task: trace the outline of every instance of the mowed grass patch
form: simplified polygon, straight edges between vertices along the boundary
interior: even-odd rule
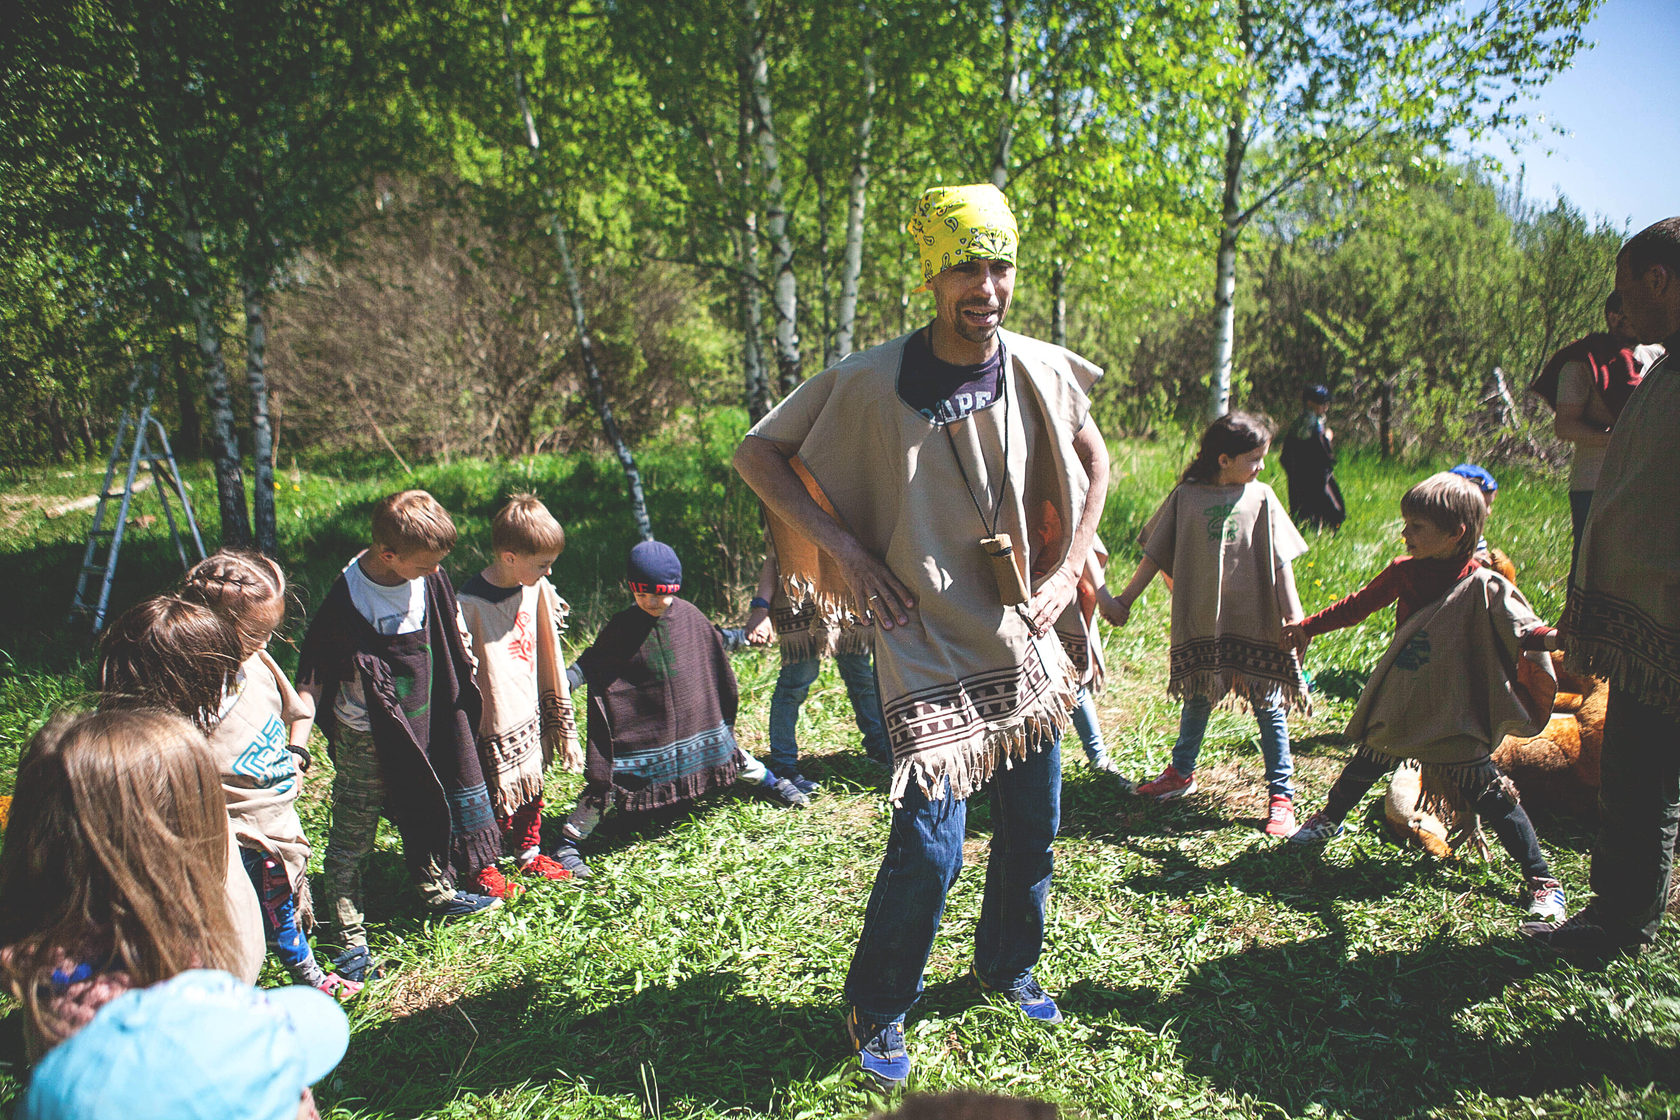
[[[1219,710],[1211,721],[1196,795],[1166,806],[1122,796],[1111,778],[1090,771],[1074,738],[1064,741],[1063,823],[1041,976],[1069,1017],[1059,1030],[1038,1029],[967,980],[990,834],[988,809],[971,812],[969,864],[952,892],[909,1033],[919,1089],[974,1087],[1044,1098],[1085,1117],[1347,1117],[1666,1116],[1680,1109],[1680,968],[1671,931],[1653,954],[1594,975],[1555,968],[1517,938],[1519,876],[1509,861],[1440,863],[1389,842],[1375,814],[1378,791],[1351,819],[1357,830],[1320,850],[1300,852],[1261,835],[1263,773],[1252,716]],[[862,1117],[882,1104],[852,1071],[840,1028],[843,983],[889,824],[884,771],[863,759],[840,675],[825,664],[801,719],[803,766],[825,786],[809,810],[786,812],[740,789],[654,822],[610,817],[588,854],[597,876],[586,886],[541,883],[485,919],[446,926],[420,920],[410,899],[395,837],[386,829],[366,875],[375,948],[393,967],[353,1005],[351,1050],[318,1094],[329,1119],[405,1117]],[[460,579],[482,564],[489,515],[507,488],[533,488],[562,513],[570,538],[556,581],[575,609],[574,649],[624,603],[615,569],[630,538],[612,465],[546,460],[424,468],[418,478],[456,508],[464,539],[447,566]],[[84,692],[89,655],[51,622],[72,585],[55,566],[76,533],[43,518],[0,536],[0,576],[41,589],[1,624],[0,792],[10,792],[16,750],[50,709]],[[1165,694],[1169,596],[1155,583],[1124,630],[1105,632],[1110,679],[1097,700],[1110,750],[1132,778],[1152,777],[1169,758],[1179,709]],[[1312,534],[1296,575],[1308,611],[1359,587],[1400,551],[1398,498],[1407,486],[1449,462],[1401,464],[1347,455],[1339,471],[1351,516],[1340,535]],[[302,598],[313,603],[360,541],[370,502],[414,479],[303,472],[282,477],[283,549]],[[1389,614],[1313,643],[1314,714],[1291,719],[1302,814],[1318,805],[1347,755],[1338,735],[1393,626]],[[1538,613],[1555,621],[1569,557],[1563,479],[1503,470],[1488,537],[1511,554]],[[703,607],[719,621],[738,620],[750,588],[712,592],[726,489],[720,437],[710,459],[662,467],[660,532],[678,539]],[[1188,458],[1188,441],[1116,444],[1116,476],[1103,521],[1111,584],[1124,583],[1137,559],[1135,537]],[[742,689],[740,739],[762,756],[776,654],[750,650],[732,659]],[[1588,828],[1541,820],[1541,837],[1574,901],[1586,895]],[[330,762],[320,749],[301,804],[319,864],[329,820]],[[134,599],[169,582],[169,564],[147,552],[121,583]],[[582,780],[555,772],[549,782],[550,839]],[[685,511],[672,495],[700,479],[717,481]],[[19,1092],[17,1066],[0,1072],[0,1103]],[[1263,477],[1286,490],[1272,464]]]

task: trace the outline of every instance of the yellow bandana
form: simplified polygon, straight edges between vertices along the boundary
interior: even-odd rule
[[[999,260],[1016,264],[1019,235],[1016,220],[1003,193],[990,183],[930,189],[922,194],[905,228],[914,240],[922,261],[923,284],[914,291],[927,291],[929,281],[944,269],[973,260]]]

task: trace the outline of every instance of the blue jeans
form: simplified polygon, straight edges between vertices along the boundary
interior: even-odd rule
[[[1076,697],[1076,702],[1071,714],[1072,721],[1086,755],[1093,763],[1106,753],[1094,700],[1088,690],[1081,687]]]
[[[819,673],[820,659],[811,659],[783,664],[772,694],[768,726],[770,744],[769,767],[778,777],[787,777],[799,773],[796,731],[799,711]],[[865,753],[872,759],[891,765],[891,754],[886,739],[882,712],[871,655],[867,653],[839,653],[833,658],[846,686]]]
[[[893,813],[887,848],[868,902],[861,934],[845,983],[845,997],[865,1021],[886,1022],[901,1018],[919,998],[925,968],[949,890],[962,867],[968,801],[946,796],[930,802],[913,783]],[[982,905],[975,937],[974,971],[989,987],[1005,991],[1030,978],[1043,944],[1046,905],[1053,867],[1052,844],[1059,826],[1061,765],[1058,736],[1007,769],[1000,765],[989,783],[992,829]]]
[[[1270,795],[1294,798],[1290,779],[1293,768],[1285,710],[1277,707],[1252,705],[1259,728],[1260,747],[1265,761],[1267,783]],[[1182,707],[1179,735],[1173,750],[1172,765],[1182,776],[1193,773],[1213,705],[1206,697],[1192,697],[1185,700]]]

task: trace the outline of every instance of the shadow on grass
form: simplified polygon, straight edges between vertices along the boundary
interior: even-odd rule
[[[778,1087],[824,1075],[845,1065],[838,1012],[830,1006],[768,1000],[741,994],[742,978],[728,971],[694,975],[672,984],[655,984],[606,1007],[590,1006],[560,988],[532,979],[359,1029],[355,1036],[356,1062],[345,1064],[329,1095],[338,1101],[365,1100],[368,1108],[405,1115],[434,1115],[465,1093],[484,1094],[558,1081],[580,1083],[592,1093],[643,1100],[654,1114],[678,1099],[704,1106],[772,1112]]]
[[[1439,936],[1415,951],[1350,953],[1345,939],[1334,935],[1309,942],[1257,947],[1193,967],[1181,984],[1162,994],[1142,987],[1110,988],[1083,980],[1064,994],[1063,1006],[1089,1020],[1107,1018],[1109,1026],[1098,1028],[1098,1046],[1127,1046],[1125,1032],[1135,1027],[1172,1037],[1189,1073],[1207,1079],[1231,1094],[1259,1096],[1294,1115],[1314,1105],[1363,1117],[1386,1118],[1452,1106],[1466,1092],[1521,1097],[1615,1084],[1680,1087],[1680,1053],[1644,1037],[1628,1037],[1605,1025],[1558,1017],[1528,1028],[1518,1041],[1484,1036],[1462,1022],[1464,1009],[1499,998],[1506,987],[1537,972],[1530,949],[1511,938],[1469,947]]]

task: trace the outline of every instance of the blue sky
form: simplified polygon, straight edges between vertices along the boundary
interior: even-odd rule
[[[1598,214],[1633,233],[1657,220],[1680,213],[1680,0],[1607,0],[1586,29],[1591,48],[1578,53],[1572,66],[1522,106],[1538,136],[1520,143],[1515,154],[1507,141],[1489,137],[1477,147],[1501,162],[1512,180],[1523,165],[1523,190],[1529,198],[1547,205],[1561,194],[1590,218]]]

